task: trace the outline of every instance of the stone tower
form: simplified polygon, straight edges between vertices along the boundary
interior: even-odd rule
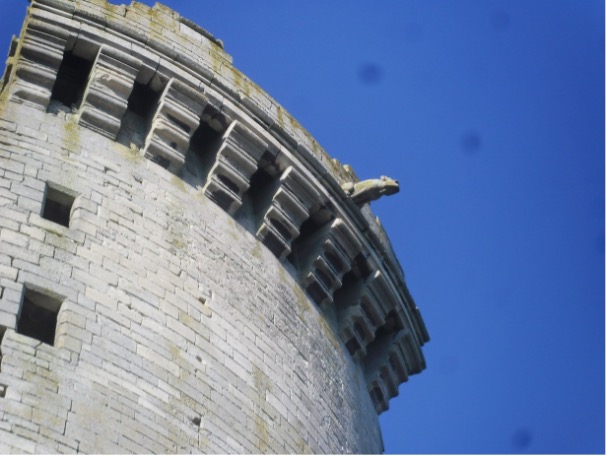
[[[332,159],[284,109],[234,67],[220,40],[163,5],[113,5],[101,0],[32,0],[19,38],[12,41],[0,95],[0,453],[126,453],[382,452],[382,440],[377,418],[406,379],[426,367],[421,347],[429,337],[387,238],[363,196],[389,190],[392,180],[359,183],[354,171]]]

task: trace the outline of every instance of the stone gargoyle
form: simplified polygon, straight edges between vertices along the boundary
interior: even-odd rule
[[[395,194],[399,192],[399,182],[386,176],[382,176],[378,179],[370,179],[362,181],[356,183],[348,182],[342,185],[343,190],[348,194],[355,204],[360,207],[383,196]]]

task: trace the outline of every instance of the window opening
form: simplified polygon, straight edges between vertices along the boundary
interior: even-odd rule
[[[121,128],[117,136],[118,140],[129,147],[131,143],[138,147],[143,147],[144,142],[150,127],[152,118],[156,111],[163,90],[156,91],[149,86],[135,81],[130,95],[127,102],[127,108],[122,120]]]
[[[151,112],[155,111],[155,107],[159,100],[161,93],[152,89],[151,87],[135,81],[127,103],[127,110],[143,118],[150,117]]]
[[[386,355],[386,352],[392,344],[394,335],[403,328],[402,324],[395,311],[391,310],[385,317],[385,323],[376,330],[374,339],[369,344],[367,347],[367,355],[365,359],[367,366],[367,370],[370,364]]]
[[[81,57],[76,56],[70,51],[66,51],[63,56],[51,94],[51,101],[56,101],[70,108],[78,108],[83,96],[92,67],[93,62]]]
[[[223,132],[216,130],[203,120],[201,120],[200,124],[191,137],[188,151],[185,158],[184,170],[188,173],[197,178],[199,186],[203,184],[216,158],[217,153],[221,143]]]
[[[370,270],[362,254],[358,254],[351,263],[351,270],[344,274],[342,278],[342,286],[334,293],[334,306],[338,320],[342,320],[349,309],[353,306],[362,305],[362,292],[366,281],[370,274]],[[327,252],[324,256],[338,269],[343,268],[341,260],[331,253]]]
[[[248,187],[242,196],[242,205],[234,215],[236,220],[253,232],[256,232],[263,223],[271,223],[279,231],[286,228],[277,226],[272,219],[268,221],[264,218],[272,203],[272,199],[279,187],[280,183],[279,178],[280,174],[280,170],[274,161],[274,157],[270,152],[265,150],[256,164],[256,168],[249,178]],[[264,242],[271,250],[275,252],[280,250],[282,244],[271,237],[265,238]],[[289,234],[284,237],[289,240]]]
[[[320,209],[309,217],[301,226],[299,236],[291,243],[291,253],[287,258],[289,262],[299,270],[304,269],[309,266],[309,261],[313,259],[309,255],[315,252],[315,246],[324,239],[319,235],[326,224],[335,219],[330,211],[326,209]]]
[[[25,287],[22,305],[17,324],[17,333],[33,338],[50,345],[54,345],[57,322],[57,316],[62,303],[64,299],[57,296],[51,296]]]
[[[71,209],[75,200],[75,196],[59,189],[51,185],[47,184],[47,185],[43,207],[42,217],[53,222],[64,226],[69,227]]]
[[[346,273],[342,278],[342,286],[334,293],[334,306],[338,320],[341,321],[344,317],[345,313],[352,307],[358,304],[361,292],[364,284],[362,279],[353,270]]]
[[[279,186],[277,170],[272,170],[270,166],[265,167],[259,167],[252,175],[250,179],[250,184],[245,194],[245,198],[252,204],[253,213],[257,218],[257,225],[261,223],[262,219],[270,205],[273,197]],[[264,161],[262,156],[261,163]]]

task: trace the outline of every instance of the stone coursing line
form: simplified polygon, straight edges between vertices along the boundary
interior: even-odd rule
[[[20,41],[12,48],[3,84],[3,96],[9,101],[53,114],[66,108],[53,98],[53,88],[68,54],[83,68],[89,63],[89,75],[76,102],[68,107],[79,125],[129,147],[187,181],[188,162],[194,154],[201,163],[204,194],[237,220],[254,219],[249,228],[280,261],[293,263],[300,284],[319,306],[336,317],[339,336],[353,357],[363,364],[367,386],[378,413],[386,409],[401,382],[425,367],[421,346],[429,339],[421,317],[404,283],[403,275],[386,237],[366,207],[360,210],[339,187],[356,175],[329,158],[316,143],[281,107],[231,65],[231,60],[216,39],[159,4],[152,9],[142,5],[116,6],[100,1],[39,0],[32,2]],[[130,97],[140,88],[158,99],[141,114]],[[8,311],[0,325],[14,328],[17,308]],[[209,134],[196,136],[202,125]]]

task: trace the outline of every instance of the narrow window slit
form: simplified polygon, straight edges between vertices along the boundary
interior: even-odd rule
[[[31,289],[25,286],[23,300],[18,318],[17,327],[17,333],[33,338],[50,345],[54,345],[57,322],[57,317],[64,298],[54,295],[46,294],[42,292]]]
[[[66,227],[69,227],[71,210],[75,199],[75,195],[67,192],[52,185],[47,183],[47,185],[43,207],[42,217],[48,220]]]
[[[338,320],[342,321],[345,317],[350,309],[355,306],[362,306],[362,292],[370,272],[366,261],[360,253],[351,263],[351,270],[344,274],[342,278],[342,286],[334,293],[334,306]],[[342,261],[330,252],[326,252],[325,256],[330,263],[338,270],[343,267]]]
[[[277,173],[272,173],[272,171],[269,167],[265,168],[260,168],[251,176],[249,189],[247,190],[246,194],[252,204],[254,214],[262,217],[271,203],[271,199],[277,189],[278,183],[278,178]]]
[[[72,109],[77,109],[81,103],[92,67],[93,62],[87,59],[75,55],[70,51],[66,51],[63,56],[51,94],[51,102],[54,101]]]
[[[151,125],[151,121],[156,111],[163,90],[156,91],[148,85],[137,82],[135,82],[127,103],[127,108],[122,120],[121,128],[117,136],[119,142],[128,146],[132,144],[140,148],[143,147],[145,139],[149,131]]]
[[[185,157],[184,171],[195,177],[199,185],[203,185],[216,158],[221,142],[223,131],[219,131],[210,126],[206,121],[202,120],[190,139],[189,149]],[[208,117],[204,114],[203,117]]]

